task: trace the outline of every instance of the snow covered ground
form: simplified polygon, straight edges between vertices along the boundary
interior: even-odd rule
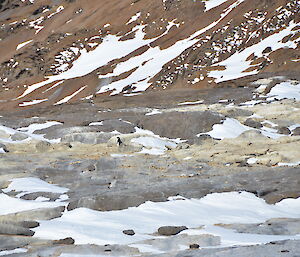
[[[160,240],[167,239],[167,237],[154,235],[160,226],[186,226],[189,230],[184,230],[179,234],[196,235],[210,235],[220,237],[220,247],[263,244],[273,241],[292,239],[300,239],[300,235],[259,235],[239,233],[231,229],[227,229],[215,224],[230,224],[239,223],[244,224],[261,223],[272,218],[300,218],[300,199],[286,199],[274,205],[269,205],[263,200],[248,192],[211,193],[200,199],[188,199],[180,196],[169,197],[167,202],[146,202],[137,207],[133,207],[118,211],[108,211],[104,212],[83,208],[78,208],[71,211],[65,211],[62,217],[46,221],[40,221],[40,226],[34,229],[35,233],[34,237],[45,239],[60,239],[68,237],[75,239],[75,244],[94,244],[98,245],[113,244],[127,245],[139,248],[140,251],[153,253],[166,252],[157,245],[152,245],[148,239]],[[24,200],[16,198],[32,192],[41,192],[66,193],[68,189],[47,183],[37,178],[20,178],[12,180],[11,184],[0,195],[0,215],[41,208],[51,208],[68,204],[65,202],[43,202],[28,200]],[[127,229],[131,229],[135,231],[135,236],[128,236],[122,232]],[[5,195],[13,191],[20,192],[15,198]],[[182,244],[181,249],[188,249],[189,245]],[[25,252],[25,248],[16,251]],[[0,252],[1,255],[7,252]]]
[[[48,121],[44,123],[35,123],[31,124],[27,127],[22,127],[17,129],[13,129],[6,126],[0,124],[0,132],[2,132],[5,136],[1,137],[1,133],[0,136],[0,143],[16,143],[26,141],[33,139],[38,140],[47,141],[55,143],[60,141],[60,139],[49,140],[45,138],[43,134],[35,134],[36,131],[44,129],[49,128],[56,125],[61,125],[62,123],[54,121]],[[20,141],[15,141],[11,139],[11,136],[16,134],[20,132],[29,137],[25,139]]]
[[[282,99],[294,99],[298,101],[300,101],[300,86],[299,82],[296,82],[292,84],[290,81],[286,81],[288,82],[283,82],[279,84],[272,88],[270,92],[266,95],[268,96],[267,100],[271,101],[275,99],[281,100]]]
[[[51,208],[59,206],[66,205],[65,204],[57,202],[43,202],[27,200],[24,200],[8,196],[8,195],[2,193],[1,195],[0,193],[0,215],[4,215],[14,213],[42,208]]]
[[[238,120],[231,118],[226,118],[223,122],[222,124],[216,124],[214,125],[212,130],[208,132],[204,133],[201,133],[196,136],[199,136],[205,134],[209,135],[214,138],[216,139],[235,138],[242,134],[244,132],[250,130],[254,130],[259,131],[265,136],[274,139],[284,136],[284,135],[277,133],[277,130],[272,128],[264,127],[260,129],[255,129],[251,127],[241,124]]]
[[[58,239],[63,237],[70,236],[75,239],[76,244],[127,244],[137,246],[144,240],[156,238],[153,234],[161,226],[187,226],[189,230],[181,232],[192,235],[207,234],[215,235],[221,237],[221,246],[246,245],[265,243],[276,240],[295,239],[300,239],[300,235],[292,236],[280,236],[241,234],[228,229],[220,228],[214,224],[251,223],[256,223],[263,222],[269,219],[282,217],[291,218],[300,218],[300,198],[296,199],[286,199],[274,205],[269,205],[263,200],[258,198],[251,193],[243,192],[232,192],[230,193],[217,193],[208,195],[200,199],[186,199],[181,197],[169,198],[169,201],[160,203],[147,202],[139,206],[119,211],[101,212],[83,208],[76,209],[72,211],[65,212],[62,217],[48,221],[42,221],[40,227],[35,229],[36,232],[35,237],[50,239]],[[121,232],[127,229],[132,229],[137,233],[133,236],[127,236]]]
[[[57,185],[50,184],[37,178],[32,177],[29,177],[25,178],[20,178],[12,179],[10,184],[7,188],[2,190],[4,193],[8,193],[12,191],[18,192],[22,192],[15,196],[19,198],[27,194],[39,192],[45,192],[58,193],[63,194],[69,190],[69,189],[61,187],[55,186]]]

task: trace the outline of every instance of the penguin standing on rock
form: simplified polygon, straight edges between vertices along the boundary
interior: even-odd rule
[[[123,143],[120,138],[121,137],[117,137],[117,143],[119,147],[122,143]]]

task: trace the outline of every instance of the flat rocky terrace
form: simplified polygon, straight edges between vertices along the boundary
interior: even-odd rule
[[[0,214],[0,254],[10,256],[298,256],[300,240],[299,204],[300,172],[300,122],[299,81],[285,78],[262,78],[241,88],[220,88],[205,90],[175,90],[149,93],[133,97],[113,96],[83,101],[79,103],[0,114],[0,185],[2,189],[0,196],[1,206],[5,206]],[[281,95],[281,87],[289,87],[290,95]]]

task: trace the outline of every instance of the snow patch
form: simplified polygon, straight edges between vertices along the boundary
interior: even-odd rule
[[[8,193],[12,191],[19,192],[23,192],[19,194],[16,196],[19,198],[27,194],[39,192],[43,192],[60,193],[62,194],[68,191],[69,189],[50,184],[38,178],[30,177],[26,177],[28,178],[20,178],[12,179],[11,182],[7,188],[2,190],[4,193]]]
[[[25,248],[18,248],[16,249],[10,250],[0,251],[0,256],[4,256],[13,254],[24,253],[25,253],[29,250]],[[32,1],[34,0],[30,0]]]
[[[109,244],[131,244],[136,243],[142,240],[155,238],[152,234],[161,226],[175,226],[184,225],[191,229],[205,225],[206,226],[203,230],[199,229],[196,233],[220,234],[223,244],[233,239],[230,230],[225,229],[216,231],[218,228],[213,224],[252,223],[260,223],[272,218],[300,218],[300,198],[296,199],[286,199],[274,205],[267,204],[264,200],[257,197],[254,194],[245,192],[231,192],[229,193],[216,193],[208,195],[200,199],[187,199],[182,197],[181,200],[171,199],[167,202],[147,202],[137,207],[132,207],[124,210],[104,212],[96,211],[84,208],[80,208],[70,211],[65,212],[62,217],[48,221],[41,221],[39,227],[35,228],[35,237],[47,239],[58,239],[67,237],[71,237],[75,239],[76,244],[96,244],[100,245]],[[136,233],[134,237],[128,237],[121,232],[127,228],[133,229]],[[287,236],[276,236],[280,241]],[[247,244],[255,244],[257,240],[251,241]],[[243,234],[235,234],[235,236],[243,236]],[[183,233],[190,233],[189,230]],[[292,238],[297,238],[297,236],[292,236]]]
[[[101,122],[93,122],[88,125],[90,126],[102,126],[103,125],[103,121],[99,121]]]
[[[18,50],[25,46],[33,41],[34,40],[30,40],[19,44],[16,49],[17,50]]]
[[[24,200],[11,197],[10,197],[5,194],[0,194],[0,215],[4,215],[12,213],[16,213],[18,212],[32,210],[42,208],[52,208],[60,206],[64,205],[62,203],[48,202],[40,202],[28,200]]]
[[[300,161],[293,163],[278,163],[278,166],[286,166],[291,167],[300,165]]]
[[[130,20],[125,24],[127,25],[137,20],[139,20],[137,19],[141,16],[141,12],[139,12],[137,13],[130,18]]]
[[[264,126],[260,129],[255,129],[251,127],[243,125],[237,120],[232,118],[226,118],[223,122],[222,124],[217,124],[213,125],[213,129],[210,131],[205,133],[201,133],[197,135],[198,137],[201,135],[210,135],[211,137],[216,139],[235,138],[242,134],[244,132],[250,130],[254,130],[259,131],[265,136],[274,139],[281,138],[279,137],[285,136],[284,135],[277,133],[277,129],[269,128]]]
[[[54,104],[55,105],[59,105],[65,103],[67,103],[69,101],[78,94],[86,88],[88,86],[84,86],[82,87],[75,92],[69,96],[66,97]]]
[[[26,101],[22,103],[19,104],[20,107],[24,107],[38,104],[49,100],[47,99],[43,99],[39,100],[34,100],[26,102]]]
[[[293,85],[291,82],[287,81],[288,82],[283,82],[274,86],[271,90],[267,95],[268,96],[267,100],[271,100],[275,99],[275,98],[279,100],[284,99],[294,99],[298,101],[300,101],[300,83]]]
[[[226,0],[206,0],[205,3],[205,11],[209,11],[209,10],[214,8],[228,1]]]
[[[156,115],[157,114],[161,114],[162,112],[158,110],[160,109],[154,109],[150,112],[145,114],[147,116]]]
[[[184,105],[192,105],[201,104],[205,101],[203,100],[198,100],[200,101],[188,102],[183,102],[178,104],[179,106]]]
[[[230,118],[226,118],[223,123],[224,124],[217,124],[213,125],[213,127],[212,131],[205,133],[201,133],[196,136],[199,136],[205,134],[207,134],[214,138],[218,139],[231,138],[235,138],[237,137],[244,132],[251,129],[250,127],[243,125],[238,121],[236,119]]]
[[[21,131],[22,133],[26,134],[29,138],[24,140],[27,141],[31,139],[41,140],[55,143],[60,141],[60,139],[56,139],[50,140],[46,139],[43,134],[34,134],[35,131],[45,129],[55,125],[61,125],[62,123],[54,121],[48,121],[44,123],[34,123],[30,125],[27,127],[22,127],[17,129],[13,129],[2,125],[0,125],[0,131],[3,131],[6,135],[7,133],[8,137],[7,138],[0,138],[0,142],[9,143],[16,143],[20,141],[14,141],[9,138],[9,136],[16,134],[17,133]]]

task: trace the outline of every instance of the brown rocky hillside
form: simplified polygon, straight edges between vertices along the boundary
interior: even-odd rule
[[[300,2],[296,0],[213,0],[206,1],[196,0],[125,0],[121,1],[115,0],[88,1],[80,0],[3,0],[0,5],[0,44],[1,48],[0,63],[0,110],[31,108],[80,101],[85,98],[92,98],[118,94],[133,95],[144,91],[158,90],[223,87],[244,85],[243,80],[251,81],[251,75],[270,73],[278,75],[296,76],[300,69],[300,54],[299,50],[300,40]]]

